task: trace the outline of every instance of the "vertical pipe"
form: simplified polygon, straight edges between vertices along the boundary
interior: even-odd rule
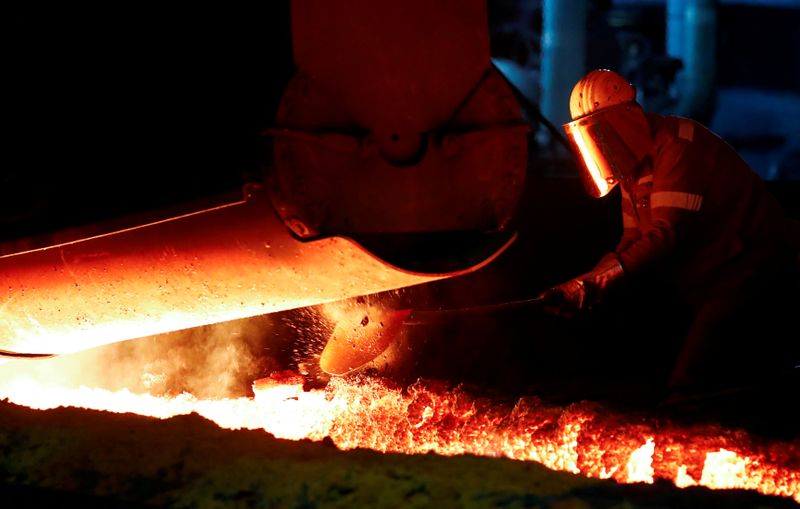
[[[688,0],[668,0],[666,7],[666,49],[668,55],[677,58],[683,58],[684,38],[684,22],[685,18],[684,13]]]
[[[674,114],[694,118],[703,122],[708,122],[713,111],[714,91],[716,72],[716,0],[669,0],[667,4],[667,37],[666,44],[668,54],[682,61],[683,67],[676,77],[676,86],[674,90],[675,105],[673,109]]]
[[[541,74],[541,110],[544,116],[553,123],[559,125],[569,121],[569,96],[574,85],[586,71],[586,38],[587,0],[544,0],[542,9]]]

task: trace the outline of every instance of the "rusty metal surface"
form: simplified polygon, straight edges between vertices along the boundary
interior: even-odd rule
[[[485,231],[503,227],[513,214],[525,184],[527,153],[527,129],[509,86],[496,71],[489,70],[450,121],[435,131],[399,133],[394,139],[385,140],[368,125],[349,123],[341,105],[324,94],[322,84],[306,75],[298,75],[289,86],[276,119],[283,129],[271,131],[275,141],[275,168],[270,181],[271,197],[279,214],[298,235],[305,237],[323,234],[476,230]]]
[[[507,224],[520,198],[525,181],[528,129],[511,89],[490,63],[486,2],[468,0],[430,3],[420,0],[399,3],[343,1],[296,0],[292,2],[292,30],[297,74],[287,87],[276,116],[277,127],[266,132],[274,137],[275,167],[269,179],[271,195],[277,213],[296,234],[307,239],[322,235],[497,230]]]
[[[293,0],[291,8],[293,53],[296,67],[324,83],[332,101],[339,104],[357,125],[367,126],[379,132],[416,132],[427,131],[444,123],[489,66],[489,38],[486,6],[483,0],[450,0],[435,2],[412,0],[401,2],[369,2],[354,0],[331,2],[327,0]]]
[[[246,189],[246,200],[119,232],[27,252],[0,257],[0,350],[30,354],[58,354],[170,331],[312,305],[424,283],[456,274],[419,274],[399,270],[382,262],[351,240],[337,236],[303,243],[293,238],[273,212],[263,190],[258,186]]]

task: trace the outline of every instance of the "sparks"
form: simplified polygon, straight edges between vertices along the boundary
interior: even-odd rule
[[[115,412],[130,412],[162,419],[195,412],[228,429],[262,429],[280,438],[321,440],[328,437],[342,450],[361,448],[410,454],[433,453],[444,455],[469,454],[538,462],[548,467],[592,477],[613,479],[622,483],[652,483],[656,479],[668,479],[680,487],[700,485],[712,488],[742,488],[772,495],[789,496],[800,502],[800,469],[797,461],[800,443],[761,443],[741,432],[731,432],[712,426],[688,429],[669,428],[655,422],[630,422],[594,404],[580,403],[562,407],[550,405],[535,397],[521,399],[512,405],[474,396],[465,390],[423,380],[406,388],[394,387],[384,380],[364,377],[334,378],[325,389],[303,391],[301,376],[283,373],[253,383],[254,398],[199,399],[189,394],[161,397],[95,388],[58,388],[20,377],[0,387],[0,398],[37,409],[68,406]]]

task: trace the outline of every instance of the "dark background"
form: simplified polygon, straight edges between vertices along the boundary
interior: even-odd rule
[[[61,8],[8,10],[2,17],[2,149],[0,153],[0,240],[19,238],[236,190],[246,181],[258,180],[270,153],[259,133],[271,124],[285,84],[293,73],[288,0],[262,2],[257,7],[105,7],[97,9]],[[718,9],[718,97],[711,127],[735,144],[765,178],[781,181],[775,187],[778,193],[794,193],[798,170],[800,119],[791,117],[800,102],[800,2],[720,2]],[[592,1],[587,24],[587,68],[603,67],[637,69],[630,55],[632,40],[643,46],[637,58],[652,62],[664,56],[664,1]],[[489,6],[493,56],[514,60],[537,73],[541,12],[540,1],[491,0]],[[533,145],[531,152],[536,156],[542,149]]]
[[[3,117],[5,137],[2,158],[2,215],[10,219],[0,225],[6,238],[158,207],[238,188],[243,182],[259,178],[261,142],[259,133],[270,124],[285,84],[292,72],[288,2],[264,2],[256,9],[186,7],[147,8],[21,12],[5,17]]]

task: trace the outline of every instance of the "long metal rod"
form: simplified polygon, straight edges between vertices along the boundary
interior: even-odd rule
[[[528,308],[535,309],[544,305],[544,299],[540,297],[532,298],[504,302],[472,306],[460,308],[442,309],[435,309],[413,310],[403,324],[410,325],[421,323],[426,323],[438,319],[448,319],[454,316],[471,314],[476,313],[483,313],[523,308]]]

